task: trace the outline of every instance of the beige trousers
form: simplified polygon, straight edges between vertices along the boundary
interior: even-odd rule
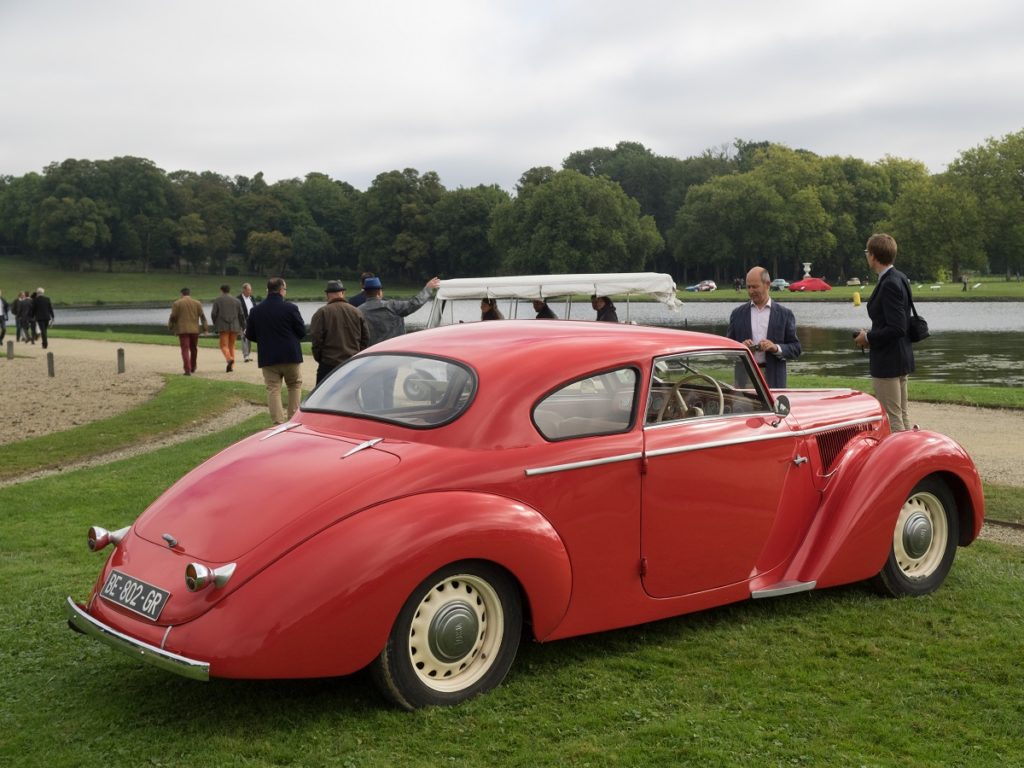
[[[875,395],[885,410],[893,432],[908,430],[912,428],[908,412],[907,377],[907,375],[891,378],[872,378],[873,386]]]
[[[301,373],[301,365],[297,363],[282,363],[261,367],[267,391],[268,404],[271,418],[274,424],[283,424],[287,420],[282,407],[281,393],[282,381],[286,385],[288,394],[287,419],[290,419],[298,409],[300,403],[302,382]]]

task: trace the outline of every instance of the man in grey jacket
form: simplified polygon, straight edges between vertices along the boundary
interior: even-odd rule
[[[373,345],[381,341],[405,334],[405,317],[413,313],[431,299],[441,282],[438,277],[431,278],[416,296],[409,300],[382,300],[382,283],[378,277],[367,278],[364,284],[364,291],[368,298],[358,309],[365,316],[369,330],[369,344]]]
[[[214,331],[218,333],[220,349],[226,361],[226,372],[232,372],[235,360],[235,347],[238,336],[244,332],[247,320],[241,302],[230,294],[230,287],[227,283],[220,286],[221,295],[212,303],[211,319]]]

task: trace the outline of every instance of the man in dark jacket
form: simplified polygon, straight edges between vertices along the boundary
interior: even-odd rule
[[[366,320],[362,313],[346,301],[344,286],[339,280],[328,281],[325,291],[328,303],[316,311],[311,320],[310,329],[313,356],[318,364],[316,384],[319,385],[324,378],[335,368],[369,345],[369,334]]]
[[[730,339],[743,343],[751,349],[769,387],[774,389],[787,387],[787,360],[794,360],[802,354],[802,347],[796,333],[796,320],[792,311],[770,297],[771,278],[768,270],[762,267],[753,267],[746,276],[746,286],[750,301],[739,306],[732,311],[726,335]],[[746,386],[744,374],[743,381],[737,382],[742,386]]]
[[[888,234],[874,234],[868,240],[865,255],[869,266],[878,276],[878,281],[867,303],[867,311],[872,323],[870,331],[861,329],[854,340],[856,346],[869,351],[869,368],[875,395],[886,411],[892,432],[912,429],[907,406],[908,401],[907,386],[908,375],[915,370],[914,354],[907,332],[910,314],[909,282],[906,275],[893,267],[898,245]]]
[[[288,393],[287,418],[291,418],[298,409],[301,398],[301,365],[303,360],[300,343],[306,334],[306,328],[297,306],[293,303],[285,301],[286,283],[282,278],[274,277],[267,282],[268,297],[249,312],[245,336],[258,344],[257,360],[265,381],[270,414],[274,424],[283,424],[286,420],[282,407],[281,394],[282,380],[287,387]]]
[[[254,306],[260,302],[261,298],[253,296],[251,284],[247,283],[243,283],[241,292],[237,297],[242,306],[243,316],[243,332],[241,337],[243,357],[245,363],[251,362],[251,342],[244,334],[244,328],[247,323],[249,314]]]
[[[17,314],[18,324],[22,333],[22,341],[30,342],[35,345],[36,337],[34,306],[34,298],[25,291],[17,310]]]
[[[38,325],[39,331],[42,341],[42,346],[45,350],[48,346],[48,329],[55,317],[50,298],[44,295],[44,288],[38,287],[33,300],[33,310],[36,324]]]

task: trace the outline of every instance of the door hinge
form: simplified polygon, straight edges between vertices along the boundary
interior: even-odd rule
[[[640,462],[640,473],[642,476],[647,474],[648,470],[648,459],[645,455]]]
[[[640,560],[639,569],[641,578],[647,576],[647,558],[643,556]]]

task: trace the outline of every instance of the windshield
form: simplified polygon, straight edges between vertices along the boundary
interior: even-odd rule
[[[303,403],[302,410],[326,412],[377,419],[415,428],[430,428],[451,422],[464,412],[472,400],[476,390],[476,376],[467,366],[444,359],[413,355],[381,354],[355,358],[336,369]]]

